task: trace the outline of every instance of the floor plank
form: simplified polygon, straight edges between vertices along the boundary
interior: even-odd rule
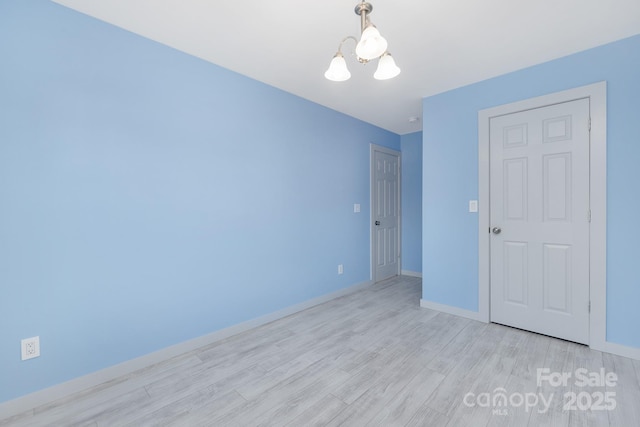
[[[420,410],[426,401],[440,384],[444,380],[445,376],[429,369],[422,369],[407,385],[388,402],[384,405],[382,409],[370,420],[369,424],[379,426],[403,426],[409,423]]]

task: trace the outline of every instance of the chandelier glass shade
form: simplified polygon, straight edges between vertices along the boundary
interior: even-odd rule
[[[386,39],[383,38],[375,26],[369,24],[362,33],[361,38],[356,47],[356,53],[358,57],[367,60],[378,58],[386,51],[388,45]]]
[[[348,80],[352,76],[348,69],[346,63],[345,59],[341,52],[337,52],[331,61],[329,68],[324,74],[327,79],[333,81],[339,82]]]
[[[396,65],[394,60],[392,56],[386,51],[380,58],[378,62],[378,68],[374,74],[374,78],[378,80],[383,80],[390,79],[397,76],[401,72],[400,68]]]

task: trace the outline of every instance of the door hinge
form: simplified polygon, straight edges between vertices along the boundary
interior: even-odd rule
[[[592,217],[591,210],[589,209],[587,212],[587,220],[590,224]]]
[[[588,311],[590,314],[591,310],[591,301],[589,301],[588,304]]]
[[[588,123],[588,129],[590,132],[591,128],[591,118],[589,118]]]

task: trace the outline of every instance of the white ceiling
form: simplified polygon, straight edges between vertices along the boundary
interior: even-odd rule
[[[399,134],[421,131],[421,122],[409,123],[409,117],[421,115],[421,99],[425,97],[640,33],[640,0],[427,0],[371,0],[373,11],[369,17],[389,43],[389,48],[402,72],[396,79],[381,81],[373,79],[376,63],[361,65],[352,57],[346,57],[353,78],[341,83],[327,81],[323,75],[342,38],[359,33],[359,17],[353,12],[358,0],[286,1],[280,0],[53,0],[58,3],[320,104]],[[346,44],[345,55],[353,50],[352,44]]]

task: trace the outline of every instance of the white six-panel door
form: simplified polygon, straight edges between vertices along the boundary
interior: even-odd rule
[[[582,343],[589,343],[589,99],[583,99],[491,118],[490,123],[490,255],[491,259],[490,274],[490,317],[491,321]]]
[[[400,157],[399,153],[382,147],[372,146],[372,207],[373,273],[376,282],[399,274],[400,258],[400,237],[399,233],[400,221]]]

